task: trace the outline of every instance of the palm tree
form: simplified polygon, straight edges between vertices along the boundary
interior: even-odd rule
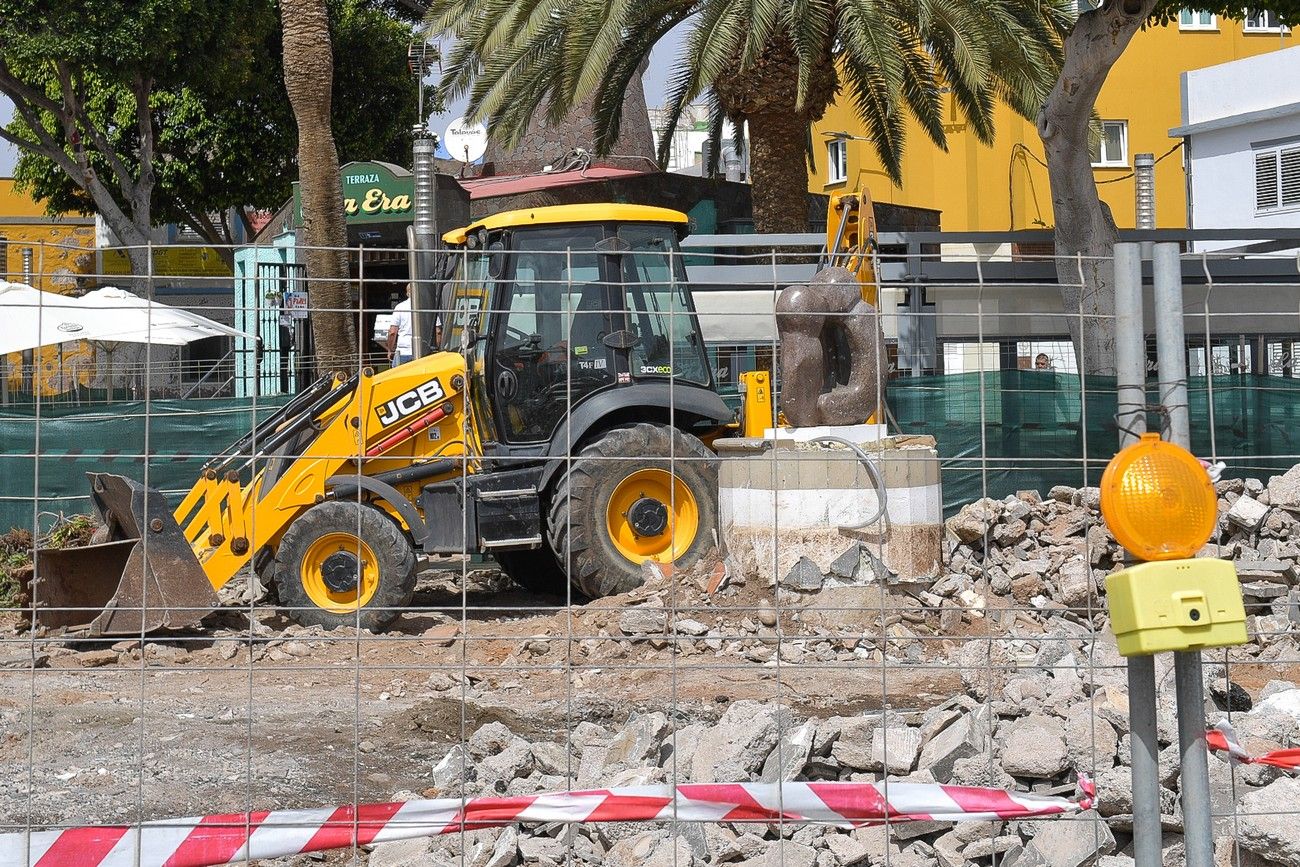
[[[349,371],[356,366],[358,349],[354,319],[347,285],[348,271],[346,228],[338,156],[331,126],[333,66],[328,13],[325,0],[281,0],[285,86],[298,127],[298,160],[305,239],[309,247],[306,257],[313,336],[318,373]]]
[[[1028,118],[1036,115],[1061,64],[1061,40],[1073,19],[1071,0],[644,0],[432,0],[427,21],[433,35],[454,40],[440,87],[445,98],[469,97],[469,114],[487,120],[495,137],[508,144],[518,139],[539,109],[557,119],[590,97],[596,108],[595,147],[602,152],[616,139],[623,91],[661,37],[685,21],[689,30],[673,81],[669,132],[661,141],[661,161],[680,113],[697,98],[710,100],[714,140],[719,140],[724,118],[748,125],[755,222],[758,231],[801,231],[807,228],[807,167],[810,127],[838,95],[852,104],[891,178],[900,181],[905,111],[913,113],[932,140],[944,147],[944,91],[983,141],[992,141],[992,112],[1000,99]]]

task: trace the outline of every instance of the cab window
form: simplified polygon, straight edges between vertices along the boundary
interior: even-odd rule
[[[621,258],[629,321],[639,339],[631,354],[631,373],[637,377],[671,376],[708,386],[711,380],[709,367],[686,285],[686,278],[681,256],[677,255],[674,231],[670,226],[652,224],[620,226],[619,236],[630,248]]]

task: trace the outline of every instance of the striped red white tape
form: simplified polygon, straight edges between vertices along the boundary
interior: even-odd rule
[[[1210,750],[1227,753],[1231,762],[1267,765],[1290,771],[1300,769],[1300,749],[1293,748],[1270,751],[1259,756],[1252,756],[1240,745],[1235,731],[1227,721],[1222,721],[1206,733],[1207,745]]]
[[[228,814],[150,822],[135,826],[96,826],[0,835],[0,867],[119,867],[195,867],[274,857],[528,822],[615,822],[677,820],[699,822],[823,822],[845,827],[887,821],[943,820],[958,821],[1047,817],[1090,808],[1094,792],[1089,781],[1080,780],[1083,797],[1078,800],[982,788],[912,783],[794,782],[779,784],[725,783],[635,787],[496,798],[417,800],[330,808]]]

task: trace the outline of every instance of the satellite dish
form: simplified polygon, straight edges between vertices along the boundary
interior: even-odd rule
[[[473,163],[482,158],[487,149],[487,130],[481,123],[469,124],[463,116],[452,121],[445,130],[443,145],[452,159],[468,163]]]

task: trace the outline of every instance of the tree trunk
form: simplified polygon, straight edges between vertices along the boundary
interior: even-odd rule
[[[757,60],[744,69],[738,57],[732,69],[715,80],[713,88],[726,115],[737,123],[748,123],[750,176],[755,230],[759,233],[801,233],[809,231],[808,173],[805,148],[810,124],[820,119],[837,92],[838,80],[828,38],[823,62],[814,66],[800,105],[799,61],[789,40],[780,36],[765,44]]]
[[[328,15],[324,0],[281,0],[285,85],[298,127],[298,157],[305,239],[309,247],[306,256],[312,328],[318,373],[349,372],[358,364],[357,332],[348,287],[347,239],[338,157],[330,122],[333,68]]]
[[[797,112],[767,113],[747,117],[750,151],[750,173],[755,231],[759,233],[801,233],[809,231],[808,175],[805,146],[809,120]]]
[[[149,284],[147,278],[151,271],[156,273],[156,266],[151,264],[149,225],[139,226],[118,207],[112,198],[106,194],[93,197],[97,204],[102,201],[112,207],[99,207],[98,212],[123,248],[131,267],[131,275],[115,278],[119,288],[124,288],[144,297],[150,297]],[[142,219],[150,220],[147,210]]]
[[[1082,373],[1111,375],[1115,374],[1114,287],[1113,253],[1119,232],[1107,206],[1100,201],[1091,165],[1089,145],[1089,127],[1097,98],[1110,70],[1156,4],[1156,0],[1110,0],[1096,10],[1081,14],[1065,42],[1065,64],[1038,118],[1038,128],[1046,153],[1055,221],[1056,268],[1062,301]]]

